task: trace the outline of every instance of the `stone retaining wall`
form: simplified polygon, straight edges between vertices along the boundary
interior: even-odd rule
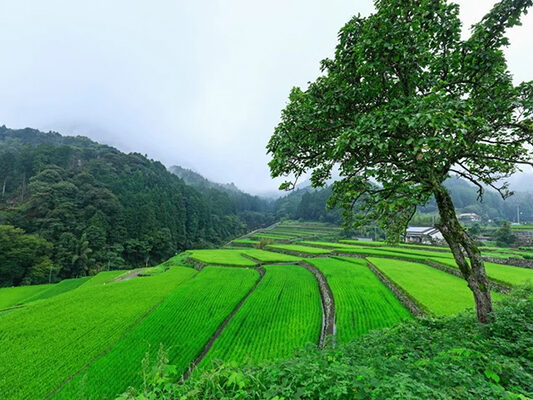
[[[318,283],[321,297],[323,312],[323,319],[322,330],[319,343],[319,346],[323,346],[328,338],[336,334],[335,315],[335,305],[332,292],[327,280],[321,271],[311,264],[304,262],[297,263],[311,272],[315,277]]]
[[[483,260],[487,262],[513,266],[525,268],[533,269],[533,260],[525,259],[512,258],[504,259],[491,257],[483,256]]]
[[[378,278],[381,282],[391,290],[398,299],[408,310],[411,314],[417,317],[424,317],[425,313],[421,309],[411,297],[389,279],[371,263],[367,259],[367,264],[370,269]]]

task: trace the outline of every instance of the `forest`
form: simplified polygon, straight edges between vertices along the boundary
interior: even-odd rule
[[[254,205],[239,203],[225,191],[214,188],[198,190],[167,170],[165,166],[138,153],[125,154],[112,147],[99,144],[87,138],[62,136],[57,133],[46,133],[31,129],[12,130],[0,126],[0,183],[2,187],[0,203],[0,286],[40,283],[93,274],[99,271],[157,264],[185,249],[197,247],[212,247],[272,220],[263,217],[267,204],[260,202]]]

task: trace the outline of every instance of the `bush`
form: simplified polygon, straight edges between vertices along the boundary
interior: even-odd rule
[[[254,245],[254,248],[260,249],[264,249],[268,246],[274,243],[273,239],[261,237],[258,243]]]
[[[170,383],[178,378],[158,375],[158,381],[146,386],[143,394],[131,392],[121,398],[152,399],[385,399],[526,399],[533,395],[533,288],[516,289],[512,294],[496,305],[493,324],[480,326],[471,310],[453,318],[426,318],[403,323],[391,329],[375,331],[345,345],[328,346],[321,351],[312,345],[291,359],[249,366],[219,365],[210,371],[193,373],[192,377],[182,384]]]

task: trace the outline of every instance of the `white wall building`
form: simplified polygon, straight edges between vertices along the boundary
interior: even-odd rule
[[[442,233],[435,227],[408,227],[405,234],[404,239],[405,242],[427,244],[438,243],[444,240]]]

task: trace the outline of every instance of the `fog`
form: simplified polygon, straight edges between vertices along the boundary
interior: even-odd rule
[[[218,182],[232,182],[248,192],[261,193],[273,190],[280,184],[269,177],[265,146],[276,125],[292,86],[304,86],[319,74],[319,60],[333,55],[338,29],[356,13],[369,14],[372,10],[372,1],[274,0],[264,2],[244,0],[194,1],[161,0],[156,2],[140,1],[0,0],[0,123],[12,128],[30,127],[46,131],[51,130],[67,135],[83,135],[126,151],[140,152],[167,165],[180,164]],[[506,52],[515,81],[531,80],[533,16],[529,15],[523,19],[524,26],[515,28],[510,32],[511,45]],[[466,27],[479,20],[495,1],[462,1],[461,15]]]

